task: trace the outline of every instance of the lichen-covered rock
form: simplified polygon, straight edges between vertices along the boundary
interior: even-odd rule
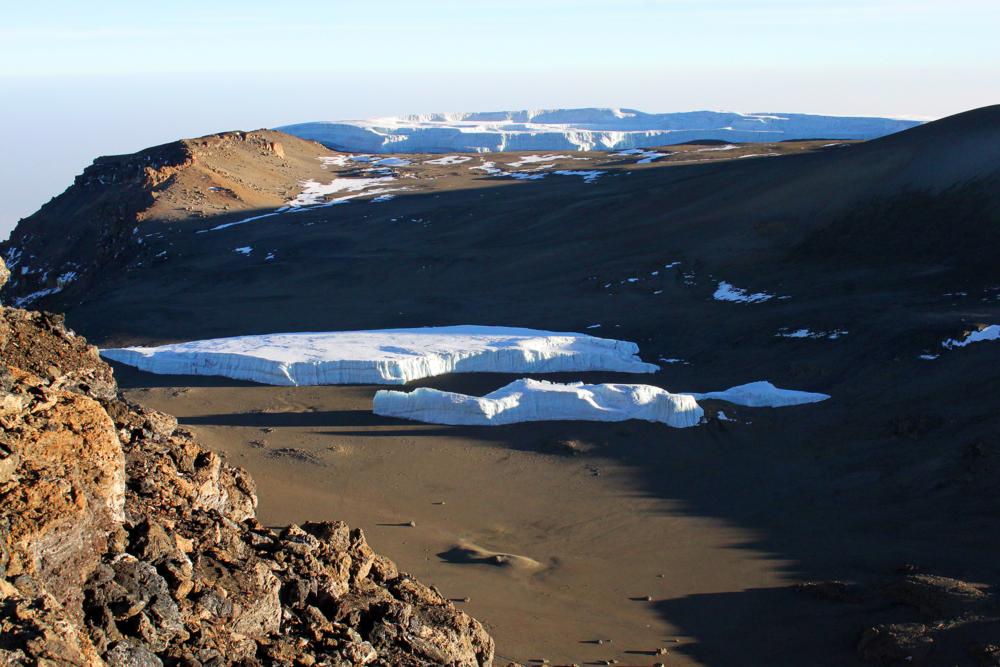
[[[0,503],[4,520],[0,530],[2,549],[0,564],[7,578],[29,575],[45,584],[47,590],[64,606],[69,617],[81,620],[82,586],[106,553],[112,531],[124,518],[125,484],[124,457],[113,423],[99,403],[85,396],[48,387],[38,378],[15,368],[3,371],[7,374],[0,391],[8,408],[14,400],[21,408],[0,415],[0,447],[6,463],[0,489]]]
[[[0,288],[2,288],[7,282],[10,277],[10,272],[5,263],[3,259],[4,258],[0,258]]]
[[[164,665],[390,665],[480,667],[492,664],[493,642],[481,624],[371,550],[362,531],[336,521],[290,526],[276,533],[255,520],[256,488],[250,476],[203,448],[172,417],[128,403],[119,396],[110,370],[86,342],[65,329],[57,316],[0,308],[0,425],[0,665],[60,664],[153,667]]]
[[[0,665],[7,667],[45,665],[70,665],[84,667],[96,667],[104,664],[86,633],[80,632],[79,625],[67,616],[62,605],[45,591],[26,595],[5,579],[0,579]]]

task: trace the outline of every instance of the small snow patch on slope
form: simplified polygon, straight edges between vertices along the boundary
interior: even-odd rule
[[[564,176],[578,176],[583,178],[584,182],[589,183],[595,182],[598,178],[606,173],[605,171],[593,170],[558,170],[552,173]]]
[[[763,292],[752,293],[745,289],[736,287],[725,281],[721,281],[718,285],[712,297],[718,301],[738,302],[749,303],[758,303],[767,301],[775,297],[776,295]]]
[[[738,146],[731,144],[727,144],[722,146],[697,149],[692,152],[707,152],[726,151],[735,149]]]
[[[579,383],[561,384],[522,378],[482,397],[478,397],[428,388],[419,388],[409,393],[381,390],[375,394],[373,408],[375,414],[431,423],[458,425],[496,425],[535,421],[581,420],[614,422],[635,419],[664,423],[679,428],[697,426],[704,412],[692,396],[672,394],[656,386],[629,384],[600,384],[594,385]]]
[[[670,153],[650,152],[646,152],[642,154],[641,159],[637,160],[637,164],[646,164],[651,163],[656,160],[662,157],[668,156]]]
[[[385,167],[401,167],[408,166],[413,163],[409,160],[404,158],[390,157],[376,160],[374,164]]]
[[[558,155],[554,154],[549,154],[547,155],[532,155],[522,156],[518,161],[506,164],[515,167],[520,167],[524,165],[545,162],[560,159],[570,159],[571,156],[562,154]]]
[[[949,339],[942,342],[942,347],[949,350],[968,346],[968,345],[979,342],[1000,340],[1000,325],[994,324],[981,327],[975,331],[969,332],[959,339]]]
[[[470,170],[481,170],[490,175],[500,175],[505,173],[504,170],[495,166],[495,162],[489,161],[485,161],[480,165],[469,167]]]
[[[546,373],[551,372],[606,371],[653,373],[660,367],[640,361],[636,343],[593,337],[585,334],[504,327],[470,326],[462,326],[344,332],[287,333],[205,340],[154,347],[117,348],[101,351],[105,357],[152,373],[212,375],[276,385],[367,384],[402,384],[411,380],[454,372]]]
[[[472,158],[468,156],[453,155],[449,155],[440,158],[424,161],[424,164],[427,164],[445,166],[456,165],[471,160]]]
[[[831,398],[827,394],[781,389],[766,381],[758,381],[737,386],[721,391],[691,394],[696,400],[709,399],[720,400],[747,407],[780,407],[819,402]]]
[[[774,337],[805,339],[824,339],[835,340],[850,333],[846,330],[842,329],[837,329],[829,331],[813,331],[807,328],[802,328],[794,330],[787,328],[780,328]]]
[[[299,212],[305,210],[342,204],[362,195],[371,188],[395,181],[391,175],[371,178],[335,178],[326,184],[311,180],[299,182],[302,190],[298,196],[281,207],[271,212],[252,216],[232,222],[221,224],[198,233],[221,230],[258,220],[283,214]],[[355,193],[328,200],[326,198],[337,193]],[[366,194],[383,193],[387,191],[385,187]]]

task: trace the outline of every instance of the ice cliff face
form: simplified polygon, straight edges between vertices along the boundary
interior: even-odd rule
[[[869,117],[846,117],[777,113],[749,113],[702,111],[654,114],[628,109],[585,108],[552,110],[412,115],[364,120],[301,123],[275,128],[305,139],[315,140],[337,150],[377,153],[484,152],[530,150],[615,150],[680,143],[702,139],[736,142],[768,142],[795,139],[872,139],[919,125],[919,121]]]
[[[535,421],[578,420],[615,422],[636,419],[663,423],[676,428],[697,426],[704,412],[691,395],[672,394],[658,387],[638,384],[561,384],[522,378],[481,398],[429,388],[419,388],[409,393],[383,390],[376,393],[373,405],[375,414],[438,424],[463,425],[498,425]]]
[[[277,385],[369,384],[402,384],[417,379],[455,372],[541,373],[582,371],[657,372],[658,366],[640,361],[637,344],[579,334],[508,327],[460,326],[344,332],[270,334],[188,342],[151,348],[136,347],[103,350],[104,357],[153,373],[213,375]]]

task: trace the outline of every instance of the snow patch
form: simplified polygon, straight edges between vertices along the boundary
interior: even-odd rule
[[[107,349],[101,352],[106,357],[152,373],[213,375],[277,385],[362,384],[402,384],[412,380],[454,372],[546,373],[551,372],[604,371],[655,373],[660,367],[640,361],[635,343],[568,332],[554,332],[520,328],[465,325],[461,326],[343,332],[287,333],[205,340],[160,346]]]
[[[775,297],[775,295],[763,292],[751,293],[745,289],[736,287],[725,281],[721,281],[718,285],[716,290],[713,295],[713,298],[718,301],[753,303],[758,303],[767,301]]]
[[[505,173],[504,170],[495,166],[495,162],[489,161],[485,161],[480,165],[469,167],[470,170],[481,170],[485,172],[489,175],[500,175]]]
[[[60,292],[69,284],[75,281],[79,277],[76,271],[67,271],[57,277],[55,286],[41,289],[13,300],[14,307],[24,307],[44,297],[52,295]]]
[[[587,183],[592,183],[607,172],[598,170],[558,170],[552,173],[557,175],[568,176],[579,176]]]
[[[794,330],[787,328],[781,328],[775,335],[775,337],[806,339],[824,339],[835,340],[850,333],[846,330],[842,329],[837,329],[829,331],[813,331],[807,328],[802,328]]]
[[[975,331],[969,332],[959,339],[949,339],[942,342],[942,347],[948,350],[965,347],[971,344],[979,342],[1000,340],[1000,325],[994,324],[980,328]]]
[[[728,151],[737,148],[737,146],[732,144],[726,144],[726,145],[715,147],[710,147],[706,148],[698,149],[692,152],[705,152]]]
[[[376,161],[375,164],[380,166],[391,167],[401,167],[408,166],[412,164],[410,160],[403,158],[391,157],[389,158],[383,158]]]
[[[768,381],[759,381],[737,386],[721,391],[691,394],[696,400],[711,399],[724,401],[738,405],[749,407],[783,407],[818,402],[829,399],[829,395],[817,393],[783,389],[776,387]]]
[[[469,156],[449,155],[440,158],[424,161],[424,164],[447,166],[460,164],[473,159]]]
[[[234,248],[234,252],[245,256],[249,256],[252,252],[252,247],[248,246],[244,246],[242,247]]]
[[[547,154],[549,155],[532,155],[522,156],[518,161],[506,164],[513,167],[520,167],[524,165],[546,162],[559,159],[570,159],[572,156],[566,155]]]
[[[363,194],[372,194],[388,191],[384,188],[364,193],[367,189],[395,181],[393,175],[368,178],[335,178],[326,184],[311,180],[299,182],[302,190],[298,196],[281,207],[271,212],[245,218],[234,222],[224,223],[198,233],[217,231],[274,216],[342,204]],[[346,192],[351,194],[329,200],[325,199],[331,195]]]
[[[641,159],[637,160],[636,164],[646,164],[651,163],[659,158],[668,156],[670,153],[664,153],[651,151],[642,153]]]

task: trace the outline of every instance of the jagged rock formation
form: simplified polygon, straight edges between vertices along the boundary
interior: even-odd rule
[[[310,523],[274,532],[255,520],[255,485],[246,473],[200,447],[173,417],[125,402],[118,393],[109,367],[99,360],[96,349],[66,329],[58,316],[7,308],[0,310],[0,425],[0,664],[133,665],[364,665],[491,665],[494,643],[478,622],[371,550],[362,532],[339,522]]]
[[[65,192],[49,201],[37,212],[21,221],[4,246],[5,258],[13,273],[7,292],[12,296],[11,305],[26,305],[50,293],[84,291],[97,278],[122,271],[127,266],[154,262],[157,254],[147,251],[146,237],[157,232],[161,223],[177,223],[223,212],[277,207],[296,194],[300,179],[324,173],[316,156],[332,154],[321,145],[277,132],[262,130],[247,132],[228,132],[172,142],[126,155],[98,157]]]

